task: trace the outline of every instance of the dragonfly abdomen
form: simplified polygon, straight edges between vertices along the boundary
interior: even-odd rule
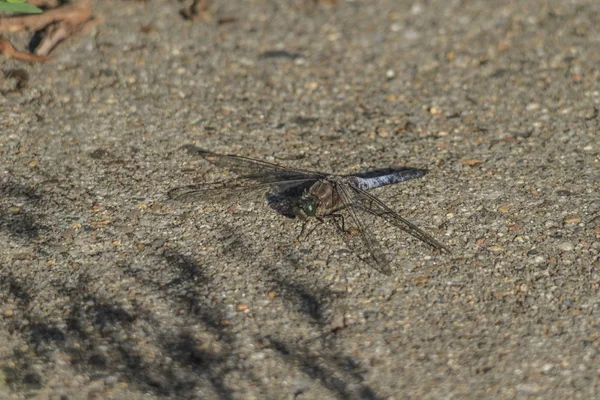
[[[419,178],[427,173],[427,170],[408,168],[383,175],[371,177],[354,177],[354,183],[357,188],[364,190],[368,190],[413,179]]]

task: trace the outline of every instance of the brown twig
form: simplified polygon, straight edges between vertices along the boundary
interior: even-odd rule
[[[0,19],[0,32],[15,32],[27,29],[37,31],[54,22],[64,20],[82,20],[86,15],[88,20],[92,15],[91,0],[77,0],[72,3],[53,9],[48,10],[41,14],[31,15]]]
[[[0,39],[0,53],[12,58],[19,60],[33,62],[45,62],[49,60],[49,57],[30,54],[30,53],[21,52],[15,49],[9,41],[4,39]]]
[[[40,55],[47,55],[59,43],[65,39],[80,33],[86,33],[88,32],[103,21],[101,18],[94,18],[86,20],[73,22],[65,20],[52,24],[46,28],[45,34],[40,44],[35,50],[35,54]]]
[[[92,4],[91,0],[75,0],[74,2],[52,9],[47,10],[43,14],[31,15],[0,19],[0,32],[15,32],[23,30],[39,31],[45,29],[42,41],[34,53],[38,56],[46,56],[61,41],[76,34],[88,32],[92,28],[102,22],[102,18],[94,18],[92,14]],[[9,49],[4,49],[3,53],[15,58],[24,59],[25,53],[17,52],[11,45]],[[27,57],[29,61],[47,61],[48,57],[36,57]],[[56,0],[44,0],[43,5],[56,4]],[[42,6],[42,0],[35,3]]]

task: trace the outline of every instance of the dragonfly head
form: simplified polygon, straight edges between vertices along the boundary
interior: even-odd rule
[[[317,202],[315,198],[311,197],[304,197],[298,201],[295,205],[295,213],[300,217],[312,217],[316,216],[317,212]]]

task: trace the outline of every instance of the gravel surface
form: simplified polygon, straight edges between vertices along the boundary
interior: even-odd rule
[[[31,75],[27,87],[14,91],[15,78],[3,79],[0,105],[0,398],[23,399],[467,399],[496,398],[591,399],[600,397],[600,115],[600,4],[596,1],[339,1],[338,6],[285,1],[214,1],[210,20],[193,22],[182,19],[180,1],[96,1],[95,11],[106,19],[93,33],[62,43],[46,65],[30,65],[3,58],[2,71],[24,69]],[[384,276],[358,259],[329,225],[298,244],[299,223],[272,211],[263,199],[221,204],[181,204],[164,196],[171,187],[227,177],[227,173],[185,150],[185,145],[257,158],[291,166],[344,173],[401,165],[430,169],[424,178],[374,191],[389,205],[451,248],[453,254],[441,255],[402,232],[378,223],[373,229],[395,259],[391,277]],[[28,34],[11,34],[14,45],[25,47]]]

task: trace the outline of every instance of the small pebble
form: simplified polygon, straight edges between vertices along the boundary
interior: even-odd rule
[[[495,253],[504,251],[504,248],[500,246],[497,246],[493,245],[488,247],[488,250]]]
[[[567,252],[568,251],[572,251],[574,248],[573,244],[569,242],[561,242],[558,246],[559,250]]]
[[[574,224],[579,223],[581,222],[581,218],[577,216],[568,216],[563,219],[563,222],[569,224]]]
[[[531,395],[536,394],[540,392],[540,387],[537,385],[533,383],[524,383],[520,384],[517,384],[515,388],[517,391],[523,393],[521,394]]]
[[[265,359],[266,355],[264,352],[254,352],[256,353],[252,353],[249,358],[254,361],[259,361]]]
[[[534,263],[539,264],[544,263],[545,261],[545,257],[544,257],[540,255],[539,255],[534,258]]]

